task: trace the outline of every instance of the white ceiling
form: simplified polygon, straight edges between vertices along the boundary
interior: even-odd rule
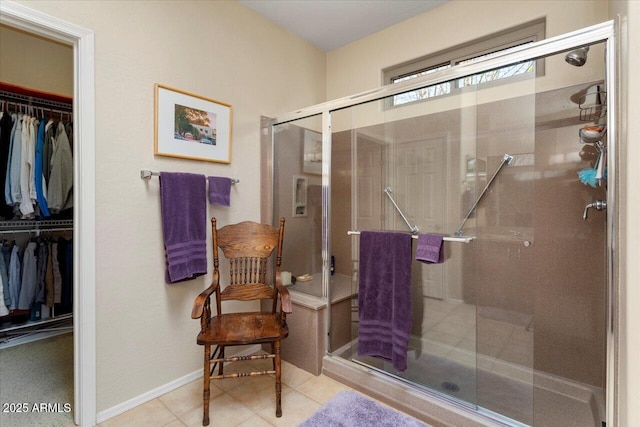
[[[405,20],[445,3],[450,0],[237,0],[241,3],[249,7],[275,23],[323,50],[327,52]]]

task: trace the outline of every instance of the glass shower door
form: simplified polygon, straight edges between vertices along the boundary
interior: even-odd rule
[[[499,414],[516,422],[531,424],[533,415],[532,330],[527,330],[532,320],[532,285],[527,270],[529,256],[525,242],[532,242],[533,155],[535,142],[535,79],[532,73],[505,84],[482,87],[459,80],[443,83],[452,88],[447,95],[412,104],[393,107],[394,99],[371,102],[332,113],[332,159],[342,159],[332,163],[331,252],[350,257],[352,289],[351,341],[332,348],[343,357],[468,406]],[[358,354],[359,307],[358,288],[360,246],[358,236],[346,234],[347,230],[391,230],[409,233],[414,228],[421,234],[463,235],[474,238],[468,243],[448,240],[443,241],[444,262],[428,264],[413,260],[411,266],[412,321],[406,370],[397,371],[388,360]],[[512,340],[519,340],[517,348],[510,345]]]
[[[281,217],[286,219],[286,237],[283,244],[283,260],[281,270],[289,273],[290,282],[284,284],[294,291],[322,298],[326,295],[322,282],[322,195],[321,191],[322,177],[322,124],[321,117],[317,115],[274,126],[273,147],[273,221],[275,226]]]
[[[534,393],[533,358],[533,327],[535,278],[531,273],[534,239],[533,226],[535,144],[535,79],[518,83],[521,95],[479,104],[477,108],[477,125],[476,156],[473,160],[478,188],[488,188],[473,211],[476,239],[473,244],[474,267],[463,269],[476,293],[477,386],[477,403],[480,408],[526,425],[533,425]]]
[[[475,158],[476,120],[476,88],[459,88],[447,98],[429,100],[422,105],[404,106],[386,110],[385,138],[389,141],[384,152],[382,223],[382,229],[409,231],[412,227],[420,234],[453,235],[465,207],[461,202],[465,196],[477,194],[477,182],[464,183],[466,159]],[[475,295],[472,281],[464,282],[464,268],[474,268],[476,261],[465,254],[473,247],[473,242],[468,245],[459,241],[443,241],[444,260],[440,263],[425,263],[413,260],[411,280],[413,324],[408,355],[409,367],[405,372],[397,372],[396,376],[474,408],[477,404],[476,319]],[[475,223],[470,221],[464,231],[464,235],[475,236]],[[442,84],[455,89],[457,81]],[[414,240],[414,259],[417,241]]]

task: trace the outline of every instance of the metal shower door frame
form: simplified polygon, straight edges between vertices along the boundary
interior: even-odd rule
[[[340,98],[280,115],[268,123],[273,126],[321,114],[323,134],[322,196],[323,232],[322,260],[323,270],[323,296],[331,301],[330,277],[331,147],[331,113],[340,110],[385,98],[402,93],[507,66],[515,63],[534,60],[600,42],[605,42],[606,91],[608,95],[607,122],[607,145],[609,153],[607,197],[607,301],[606,374],[606,425],[615,426],[617,421],[617,388],[618,320],[619,270],[618,263],[619,251],[617,235],[619,214],[618,209],[618,98],[617,94],[618,42],[616,37],[618,26],[614,20],[605,22],[529,44],[513,47],[490,58],[464,65],[460,65],[400,83],[382,86],[368,91]],[[331,331],[331,303],[328,307],[326,331]],[[330,334],[326,335],[327,354],[331,354]],[[272,127],[272,154],[275,141],[275,133]]]

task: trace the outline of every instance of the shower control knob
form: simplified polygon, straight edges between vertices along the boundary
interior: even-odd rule
[[[607,205],[606,201],[601,200],[597,200],[594,202],[586,205],[583,214],[583,220],[587,219],[588,211],[591,207],[592,208],[598,211],[601,211],[606,209]]]

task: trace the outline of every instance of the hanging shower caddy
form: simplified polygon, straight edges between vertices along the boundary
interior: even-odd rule
[[[607,99],[607,92],[603,89],[601,84],[595,84],[587,87],[578,99],[579,115],[580,120],[584,122],[590,122],[594,124],[585,126],[579,129],[579,138],[582,144],[592,144],[598,153],[596,160],[592,168],[587,168],[578,172],[579,179],[583,184],[591,186],[595,188],[599,186],[606,186],[606,170],[607,154],[606,139],[607,125],[606,121],[607,109],[606,103]],[[582,218],[586,221],[588,210],[592,208],[599,211],[606,209],[606,201],[601,200],[597,200],[585,207]]]
[[[600,84],[595,84],[586,88],[585,93],[580,96],[578,100],[578,104],[580,113],[579,116],[581,121],[588,122],[593,122],[597,125],[602,125],[606,128],[606,109],[607,93]],[[591,91],[589,90],[595,86],[595,91]]]

